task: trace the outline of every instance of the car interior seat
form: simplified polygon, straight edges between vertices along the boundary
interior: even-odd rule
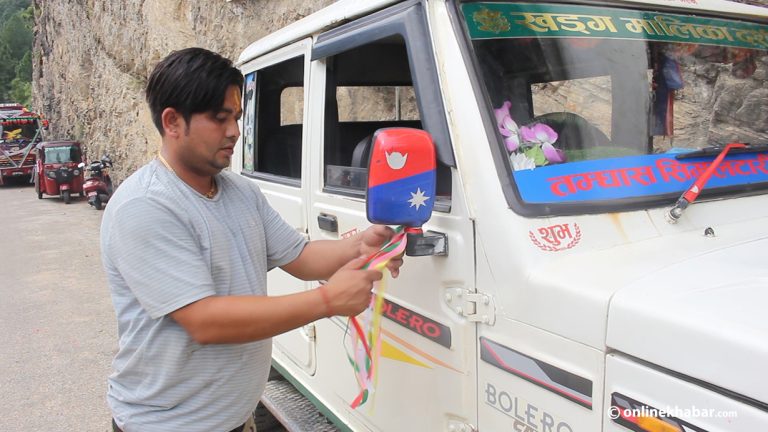
[[[351,165],[352,167],[363,168],[367,168],[371,150],[373,134],[369,134],[359,141],[356,145],[353,151]]]

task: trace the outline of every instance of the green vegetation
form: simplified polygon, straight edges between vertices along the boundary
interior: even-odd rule
[[[0,0],[0,102],[17,102],[29,107],[31,100],[33,27],[34,23],[33,7],[30,0]]]

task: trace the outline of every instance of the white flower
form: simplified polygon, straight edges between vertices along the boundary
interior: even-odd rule
[[[534,169],[536,166],[535,161],[522,153],[514,153],[510,155],[510,161],[512,165],[513,170],[515,171],[529,169]]]

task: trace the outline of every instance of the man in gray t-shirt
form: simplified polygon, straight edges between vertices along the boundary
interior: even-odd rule
[[[204,49],[192,48],[172,53],[156,66],[147,85],[147,100],[163,142],[158,158],[138,170],[119,187],[105,211],[101,231],[102,257],[118,319],[119,347],[109,379],[108,397],[115,431],[243,431],[264,389],[270,366],[271,337],[327,316],[359,314],[370,302],[372,282],[381,278],[380,271],[359,269],[366,257],[391,237],[392,229],[377,225],[347,240],[307,242],[271,208],[256,184],[223,169],[228,166],[239,134],[238,123],[241,113],[242,76],[227,59]],[[316,290],[280,297],[267,297],[266,272],[276,266],[303,280],[329,280]],[[402,259],[391,261],[390,270],[396,277]]]

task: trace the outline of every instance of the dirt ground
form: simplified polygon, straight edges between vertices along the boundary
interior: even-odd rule
[[[0,245],[0,408],[0,431],[110,431],[110,415],[105,401],[106,381],[117,345],[116,321],[99,256],[99,227],[103,212],[94,210],[84,199],[76,198],[67,206],[57,197],[48,197],[38,200],[32,185],[0,185],[0,218],[2,230]]]

